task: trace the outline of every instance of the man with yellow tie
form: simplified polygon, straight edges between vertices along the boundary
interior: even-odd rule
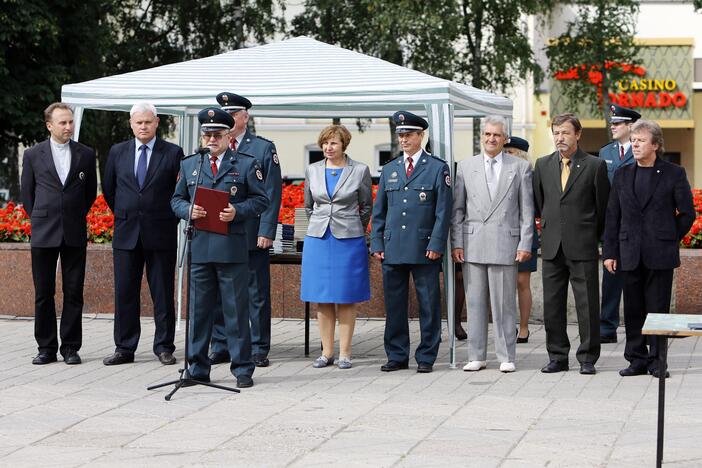
[[[541,242],[543,266],[544,321],[549,362],[541,372],[550,373],[569,370],[568,359],[570,344],[567,333],[567,294],[569,281],[574,292],[579,329],[580,343],[576,354],[581,374],[592,374],[596,373],[595,364],[600,355],[599,316],[598,242],[603,231],[610,186],[605,161],[584,152],[578,145],[583,128],[574,114],[562,114],[553,119],[551,127],[556,151],[550,155],[538,159],[535,166],[533,182],[536,217],[540,217],[542,230]]]

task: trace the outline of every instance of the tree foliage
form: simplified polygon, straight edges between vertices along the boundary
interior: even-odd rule
[[[429,2],[419,2],[408,0],[305,0],[305,11],[293,20],[292,34],[310,35],[325,42],[351,49],[442,78],[467,82],[475,87],[490,91],[503,91],[510,86],[528,77],[541,81],[543,72],[535,60],[522,15],[547,11],[554,2],[529,0],[440,0]],[[479,150],[479,139],[474,138]]]
[[[638,2],[634,0],[596,0],[574,2],[578,13],[575,19],[567,23],[566,30],[562,35],[549,41],[546,52],[550,62],[550,70],[553,74],[569,78],[563,85],[564,95],[572,102],[590,102],[594,108],[599,108],[609,128],[609,94],[614,83],[629,76],[633,76],[637,70],[637,48],[634,42],[636,19],[638,11]]]
[[[18,144],[30,145],[47,136],[41,111],[50,103],[59,100],[62,85],[211,55],[263,42],[284,27],[282,0],[95,0],[88,2],[73,0],[34,0],[30,2],[4,0],[0,5],[0,75],[5,92],[0,95],[3,111],[0,115],[0,162],[0,186],[10,187],[13,198],[18,194],[18,177],[16,150]],[[86,111],[80,139],[96,149],[103,168],[110,145],[131,136],[126,115],[118,112]],[[162,131],[167,131],[170,119],[162,119]]]

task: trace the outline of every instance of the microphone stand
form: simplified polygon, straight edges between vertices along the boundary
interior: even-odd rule
[[[201,150],[192,156],[199,155],[199,160],[196,181],[188,212],[188,218],[185,230],[185,234],[186,240],[183,246],[183,251],[186,255],[181,255],[180,268],[184,259],[187,273],[186,280],[186,310],[185,333],[184,337],[185,343],[184,351],[185,355],[183,368],[178,370],[180,375],[178,379],[146,387],[148,391],[171,385],[175,385],[172,391],[164,397],[166,401],[170,401],[172,396],[182,387],[187,387],[196,385],[200,385],[236,393],[241,393],[238,389],[196,380],[191,377],[187,371],[189,366],[188,362],[189,352],[189,325],[191,312],[190,303],[191,279],[192,247],[192,241],[194,229],[192,215],[196,194],[201,181],[201,173],[205,154],[209,152]]]

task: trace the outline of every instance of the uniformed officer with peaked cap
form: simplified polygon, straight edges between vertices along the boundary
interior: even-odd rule
[[[235,120],[229,147],[241,157],[254,158],[263,169],[265,189],[270,201],[268,208],[259,216],[246,221],[249,256],[249,305],[253,364],[259,367],[269,366],[268,354],[270,350],[271,328],[270,270],[269,250],[275,238],[282,193],[282,181],[280,164],[275,145],[269,140],[255,135],[248,130],[249,115],[248,110],[252,104],[247,98],[233,93],[221,92],[216,98],[222,109],[230,114]],[[213,328],[210,359],[213,364],[229,361],[226,344],[226,337],[221,312],[217,309]]]
[[[630,141],[630,131],[632,124],[641,118],[641,114],[631,109],[612,104],[610,108],[610,125],[613,141],[601,148],[598,156],[605,161],[607,165],[608,177],[611,185],[616,169],[634,163],[634,159]],[[619,325],[619,311],[623,288],[623,274],[612,274],[603,267],[600,327],[600,343],[617,343],[617,329]]]
[[[212,331],[213,313],[220,297],[227,343],[227,350],[231,358],[231,372],[237,378],[237,387],[249,387],[253,385],[252,375],[255,368],[251,356],[251,348],[248,305],[248,253],[245,226],[246,220],[259,216],[269,205],[264,185],[262,169],[254,158],[240,156],[229,150],[230,132],[235,120],[226,112],[218,108],[205,108],[197,115],[201,125],[202,144],[210,149],[209,158],[203,162],[201,173],[198,174],[199,160],[196,156],[182,161],[179,177],[171,203],[174,213],[182,219],[187,219],[189,206],[197,181],[204,187],[228,192],[230,204],[219,213],[207,213],[201,206],[193,205],[192,216],[194,220],[208,216],[217,216],[219,220],[229,223],[228,234],[224,235],[196,229],[192,241],[191,296],[189,346],[189,375],[196,380],[209,381],[210,363],[207,353]]]
[[[441,307],[439,277],[442,257],[446,247],[452,207],[451,178],[446,162],[423,151],[421,146],[424,132],[428,127],[426,120],[407,111],[399,111],[392,116],[403,154],[385,165],[381,174],[372,220],[371,253],[382,262],[383,282],[386,312],[386,324],[384,342],[388,362],[381,367],[381,371],[393,371],[408,368],[410,348],[408,321],[408,297],[409,275],[412,274],[419,304],[421,340],[415,354],[419,372],[432,372],[441,339]]]

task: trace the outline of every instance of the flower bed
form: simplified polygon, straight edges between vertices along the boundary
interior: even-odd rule
[[[681,240],[681,247],[698,249],[702,248],[702,189],[695,189],[693,192],[693,198],[696,214],[696,219],[689,233]]]

